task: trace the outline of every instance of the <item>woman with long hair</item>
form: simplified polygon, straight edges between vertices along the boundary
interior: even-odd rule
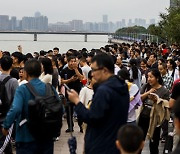
[[[169,59],[167,62],[167,63],[168,72],[169,76],[172,76],[174,81],[178,79],[179,77],[179,72],[177,68],[175,67],[177,66],[174,60],[173,59]]]
[[[40,60],[42,68],[42,73],[39,78],[42,82],[47,83],[48,83],[52,84],[52,80],[53,68],[51,60],[48,58],[41,58]]]
[[[121,69],[118,73],[118,75],[121,79],[125,80],[128,86],[129,93],[130,97],[129,109],[128,114],[128,118],[127,123],[132,124],[136,124],[136,109],[138,109],[138,107],[142,105],[142,103],[139,89],[137,85],[131,82],[130,77],[130,75],[127,69]]]
[[[169,96],[169,92],[163,85],[163,81],[161,77],[161,75],[158,69],[151,69],[148,73],[148,83],[142,86],[141,91],[141,98],[143,102],[142,109],[140,113],[138,126],[139,125],[143,130],[144,134],[144,141],[147,135],[150,140],[150,145],[149,143],[150,149],[150,154],[159,154],[159,150],[158,150],[160,135],[161,125],[163,122],[168,113],[168,108],[165,108],[166,104],[168,105]],[[160,119],[163,119],[161,122]],[[159,125],[157,124],[160,123]]]
[[[142,85],[146,83],[147,83],[147,78],[148,70],[149,70],[147,66],[147,60],[145,59],[141,59],[140,65],[140,69],[142,76],[142,82],[141,80],[142,84]]]
[[[130,67],[129,71],[130,75],[130,79],[134,82],[133,83],[137,85],[140,90],[141,86],[141,72],[138,67],[137,64],[137,60],[135,59],[130,59],[130,63],[129,61]]]

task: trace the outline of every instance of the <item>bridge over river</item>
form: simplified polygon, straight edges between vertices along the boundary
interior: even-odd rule
[[[56,34],[71,35],[84,35],[84,42],[87,42],[88,39],[87,38],[88,35],[106,35],[110,36],[114,34],[115,33],[100,32],[45,32],[29,31],[0,31],[0,34],[29,34],[34,35],[34,41],[37,41],[38,39],[38,35],[49,34]]]

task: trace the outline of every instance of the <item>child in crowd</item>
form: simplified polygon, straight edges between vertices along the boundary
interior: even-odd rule
[[[119,150],[121,154],[139,154],[139,153],[143,148],[144,146],[143,135],[144,137],[143,132],[141,128],[135,125],[128,124],[123,126],[119,129],[117,138],[116,143],[116,145]]]

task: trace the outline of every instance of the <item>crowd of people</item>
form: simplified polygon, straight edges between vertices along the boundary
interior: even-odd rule
[[[16,145],[16,154],[33,153],[43,153],[52,154],[54,143],[61,136],[45,141],[37,141],[28,129],[27,123],[22,127],[18,127],[22,119],[22,114],[28,114],[28,103],[33,97],[26,87],[26,83],[31,83],[36,90],[42,95],[45,95],[45,85],[48,83],[52,85],[55,90],[55,95],[59,95],[64,107],[64,117],[67,121],[67,126],[66,133],[74,132],[74,122],[73,117],[77,118],[80,133],[85,133],[84,144],[84,153],[89,154],[129,153],[138,154],[142,152],[145,140],[149,138],[149,148],[151,154],[159,154],[159,142],[166,142],[169,132],[168,128],[170,119],[175,121],[173,148],[174,153],[178,153],[180,148],[179,142],[180,128],[180,103],[179,99],[180,81],[180,46],[173,44],[169,46],[163,42],[159,44],[146,42],[142,40],[141,42],[114,44],[107,45],[98,49],[93,49],[89,51],[85,48],[79,50],[69,49],[66,53],[62,53],[57,47],[51,50],[24,54],[21,46],[18,46],[18,51],[12,53],[5,51],[0,51],[0,69],[1,73],[0,78],[0,83],[4,82],[9,102],[7,107],[2,109],[2,103],[0,103],[0,120],[2,131],[0,134],[0,149],[6,154],[12,154],[11,142],[15,139]],[[3,146],[8,136],[12,138],[3,148]],[[14,125],[14,133],[12,130]]]

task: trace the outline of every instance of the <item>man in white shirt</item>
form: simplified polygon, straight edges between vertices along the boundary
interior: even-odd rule
[[[90,65],[89,67],[86,60],[86,58],[82,57],[79,62],[79,63],[81,67],[81,69],[86,80],[88,80],[88,74],[91,69]]]

